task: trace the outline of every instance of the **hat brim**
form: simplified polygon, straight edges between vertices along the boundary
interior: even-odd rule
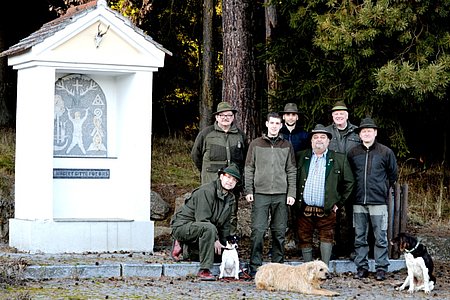
[[[337,111],[348,111],[348,108],[345,106],[337,106],[333,107],[330,111],[332,112]]]
[[[360,131],[365,128],[369,128],[378,129],[378,127],[376,126],[361,126],[363,127],[359,127],[354,130],[355,133],[359,134]]]
[[[294,111],[280,111],[279,114],[281,115],[285,114],[292,113],[299,115],[300,113],[297,111],[298,112]]]
[[[309,139],[311,139],[314,134],[320,134],[318,133],[325,134],[326,134],[330,141],[332,138],[332,134],[330,132],[324,131],[317,131],[315,132],[310,132],[308,136]]]
[[[222,170],[218,172],[219,176],[222,174],[227,174],[233,177],[239,182],[241,181],[240,176],[238,177],[235,176],[237,175],[227,172],[226,172]]]
[[[237,110],[233,109],[224,109],[226,110],[221,110],[213,113],[213,115],[216,115],[220,113],[228,111],[232,111],[234,115],[235,114],[237,113]]]

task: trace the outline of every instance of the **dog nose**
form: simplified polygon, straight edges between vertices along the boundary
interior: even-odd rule
[[[328,272],[326,274],[326,279],[332,279],[332,274]]]

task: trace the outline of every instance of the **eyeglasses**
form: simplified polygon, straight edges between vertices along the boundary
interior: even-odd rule
[[[219,114],[219,117],[224,118],[230,118],[234,116],[233,114]]]

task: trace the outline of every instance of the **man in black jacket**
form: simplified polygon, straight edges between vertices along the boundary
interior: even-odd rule
[[[357,131],[362,141],[362,144],[351,149],[348,154],[349,161],[355,176],[356,184],[356,192],[353,208],[353,216],[355,232],[355,241],[354,245],[356,253],[355,262],[357,269],[357,273],[354,277],[360,279],[368,276],[368,254],[369,250],[368,237],[368,229],[371,222],[375,240],[374,248],[376,279],[380,281],[385,279],[385,274],[389,267],[387,230],[388,218],[388,207],[387,202],[389,195],[389,189],[396,183],[398,176],[398,171],[396,159],[393,151],[386,146],[381,144],[376,141],[377,131],[378,128],[375,123],[371,118],[366,118],[362,120]]]

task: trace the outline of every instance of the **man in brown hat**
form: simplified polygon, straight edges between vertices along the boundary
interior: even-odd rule
[[[299,118],[299,114],[297,106],[295,103],[287,103],[285,106],[283,111],[279,112],[280,115],[282,115],[284,123],[280,131],[284,138],[292,143],[295,153],[301,150],[303,150],[309,147],[307,140],[309,134],[302,128],[298,122]]]
[[[241,175],[243,174],[244,166],[248,145],[248,141],[244,132],[238,128],[234,122],[235,113],[237,112],[229,102],[220,102],[217,106],[217,111],[212,114],[216,117],[214,124],[207,127],[200,131],[196,138],[191,152],[191,156],[195,165],[201,173],[201,183],[204,184],[213,181],[217,178],[217,171],[228,166],[232,163],[236,164]],[[236,234],[237,224],[237,204],[236,210],[233,214],[232,220],[233,228],[233,234]],[[238,201],[243,188],[240,183],[234,190],[236,201]]]
[[[336,214],[344,205],[348,201],[353,190],[354,182],[353,173],[345,154],[337,152],[327,149],[332,135],[322,124],[317,124],[309,135],[311,143],[312,149],[303,150],[297,153],[297,195],[296,212],[299,240],[299,244],[303,257],[304,261],[313,261],[313,241],[314,231],[317,230],[320,243],[321,260],[328,264],[330,260],[334,239],[336,219]]]
[[[356,255],[354,260],[357,270],[355,277],[360,279],[368,277],[369,269],[368,255],[369,249],[368,237],[369,225],[371,224],[375,241],[374,246],[374,254],[376,274],[376,280],[380,281],[385,280],[389,264],[388,251],[388,246],[389,242],[387,236],[388,212],[387,200],[389,196],[390,187],[393,187],[398,177],[398,169],[395,154],[390,148],[377,142],[376,138],[377,134],[378,128],[372,118],[366,118],[361,121],[359,128],[356,131],[362,140],[362,144],[351,149],[348,154],[348,158],[356,179],[355,198],[353,204],[353,215],[355,235],[355,240],[354,244]]]
[[[198,279],[210,281],[215,280],[210,270],[214,262],[214,255],[220,256],[226,242],[226,237],[231,235],[230,226],[231,218],[236,202],[232,191],[241,179],[240,170],[233,164],[228,167],[216,173],[216,179],[210,183],[202,185],[192,192],[191,196],[185,203],[173,216],[171,222],[173,244],[171,255],[175,261],[181,260],[181,255],[186,255],[183,251],[182,244],[190,244],[189,248],[194,248],[198,250],[198,258],[200,262],[200,269],[198,273]],[[190,256],[195,251],[191,251]]]
[[[338,101],[332,106],[331,113],[333,123],[325,128],[332,134],[328,148],[328,149],[347,154],[350,149],[361,144],[361,140],[356,132],[357,126],[350,123],[348,109],[346,105],[343,101]],[[352,212],[352,205],[350,200],[343,210],[338,211],[336,226],[336,244],[333,250],[334,256],[348,255],[352,256],[352,247],[354,239]]]

